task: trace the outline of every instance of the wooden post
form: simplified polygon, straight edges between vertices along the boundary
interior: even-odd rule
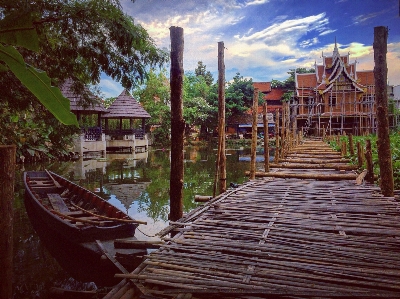
[[[347,156],[347,145],[345,140],[342,140],[341,143],[341,155],[343,156]]]
[[[353,139],[353,135],[351,134],[349,134],[348,139],[349,145],[349,149],[351,156],[354,156],[354,148]]]
[[[176,221],[183,216],[183,181],[184,175],[183,152],[184,133],[185,123],[183,117],[183,101],[182,97],[183,77],[184,73],[183,66],[183,51],[184,47],[183,28],[174,26],[170,27],[171,49],[171,66],[170,77],[171,99],[171,160],[170,183],[170,220]]]
[[[357,142],[357,148],[358,164],[358,168],[361,168],[363,165],[363,159],[362,148],[360,142]]]
[[[263,106],[263,116],[264,136],[264,168],[265,172],[269,172],[269,134],[268,127],[267,108],[267,103],[265,99],[265,102]]]
[[[372,152],[371,143],[370,139],[367,139],[366,142],[366,149],[365,154],[367,170],[367,174],[365,178],[366,181],[370,183],[374,183],[374,174],[373,169]]]
[[[252,117],[253,115],[252,124],[252,136],[251,151],[250,172],[250,179],[255,179],[256,165],[256,157],[257,137],[257,132],[258,112],[258,90],[256,87],[253,92],[253,110]]]
[[[224,42],[218,42],[218,90],[219,112],[219,150],[220,148],[219,157],[219,190],[220,194],[226,192],[226,167],[225,136],[225,76],[224,53]]]
[[[374,51],[374,61],[375,65],[374,69],[375,87],[377,128],[378,134],[377,145],[378,157],[380,169],[380,185],[383,196],[394,196],[394,186],[392,162],[392,158],[390,144],[388,112],[387,83],[387,64],[386,60],[388,31],[387,27],[381,26],[374,28],[374,41],[373,45]]]
[[[0,232],[1,230],[0,239],[0,247],[2,252],[0,255],[0,267],[1,271],[0,278],[0,298],[12,298],[12,286],[13,264],[13,211],[14,189],[15,165],[16,149],[15,145],[0,145]]]
[[[282,159],[284,158],[284,153],[286,145],[286,106],[286,102],[284,102],[282,108],[282,115],[281,134],[281,144],[279,154],[279,158]]]
[[[275,130],[275,150],[274,159],[275,163],[279,163],[279,150],[280,144],[279,131],[279,110],[276,110]]]

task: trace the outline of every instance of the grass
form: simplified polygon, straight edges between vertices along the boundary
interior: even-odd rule
[[[358,164],[357,149],[356,145],[359,141],[361,146],[365,149],[367,139],[371,140],[372,153],[372,157],[374,168],[374,174],[379,177],[380,171],[378,159],[377,142],[377,135],[370,135],[366,136],[353,136],[353,140],[355,152],[354,157],[350,153],[348,149],[346,158],[350,158],[353,164]],[[392,159],[392,163],[395,189],[400,189],[400,132],[390,134],[390,142]],[[340,151],[341,146],[337,143],[336,139],[329,142],[332,148]],[[349,136],[340,136],[340,143],[345,140],[349,149],[348,140]],[[363,169],[367,168],[366,167],[366,162],[364,161]]]

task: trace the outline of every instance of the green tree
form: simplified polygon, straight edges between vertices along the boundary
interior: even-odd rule
[[[10,109],[12,115],[36,113],[37,103],[34,96],[28,90],[37,95],[33,90],[41,85],[36,84],[37,80],[45,82],[44,86],[49,92],[39,91],[39,95],[46,95],[56,92],[50,85],[58,85],[70,77],[74,82],[74,91],[79,94],[83,94],[85,85],[99,82],[101,72],[122,83],[124,87],[129,88],[145,79],[149,67],[160,65],[167,60],[166,52],[158,49],[147,33],[140,25],[134,24],[133,19],[122,12],[119,1],[97,0],[79,0],[70,1],[54,0],[14,1],[6,0],[0,2],[0,59],[6,63],[0,65],[1,72],[0,83],[3,87],[0,97],[1,107]],[[54,113],[58,113],[63,106],[65,113],[69,113],[69,102],[56,102],[48,98],[44,104],[51,110],[47,105],[52,105]],[[6,144],[14,140],[17,136],[2,138]],[[46,70],[48,77],[37,69]],[[18,46],[18,52],[10,45]],[[68,103],[68,110],[63,104]],[[59,99],[58,94],[55,99]]]
[[[187,128],[186,133],[190,133],[189,132],[190,127],[195,126],[204,126],[209,116],[215,111],[215,107],[211,106],[207,100],[210,92],[210,87],[203,76],[197,76],[190,72],[185,74],[183,85],[183,114],[186,124]]]
[[[252,79],[246,79],[238,73],[234,76],[233,81],[228,83],[228,88],[227,86],[225,95],[226,103],[226,113],[227,117],[237,114],[241,114],[247,110],[252,107],[253,99],[254,86],[253,85]]]
[[[144,82],[144,83],[135,88],[133,94],[143,106],[143,107],[152,117],[146,121],[147,131],[151,128],[155,129],[153,133],[156,143],[164,144],[169,142],[169,137],[171,125],[170,96],[170,85],[164,68],[163,70],[157,73],[153,70],[150,71],[148,77]]]
[[[206,70],[206,65],[204,65],[202,61],[198,61],[198,65],[196,69],[195,70],[195,74],[196,76],[200,76],[204,77],[205,81],[209,87],[210,86],[211,86],[214,80],[212,75],[211,72]]]

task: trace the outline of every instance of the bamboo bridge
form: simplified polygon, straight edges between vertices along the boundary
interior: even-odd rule
[[[395,197],[384,197],[377,186],[365,183],[352,169],[348,162],[321,141],[307,140],[302,144],[290,151],[280,163],[271,165],[271,172],[256,172],[257,178],[222,194],[189,213],[159,233],[165,242],[159,249],[146,256],[141,265],[131,273],[116,275],[124,279],[103,299],[138,298],[323,298],[400,298],[400,206]],[[172,237],[164,237],[171,233]]]

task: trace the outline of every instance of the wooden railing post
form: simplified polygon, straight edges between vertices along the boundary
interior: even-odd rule
[[[250,172],[250,179],[255,179],[256,165],[256,157],[257,137],[257,133],[258,113],[258,90],[259,89],[255,88],[253,94],[253,103],[252,124],[252,136],[251,151]]]
[[[269,172],[269,135],[268,124],[267,111],[268,111],[267,107],[267,103],[266,100],[263,106],[263,116],[264,136],[264,170],[265,172]]]
[[[0,278],[0,298],[12,298],[12,286],[13,264],[13,211],[14,189],[15,167],[16,147],[13,145],[0,145],[0,233],[0,248],[2,252],[0,255],[0,267],[1,271]]]
[[[366,141],[366,149],[365,154],[367,170],[367,174],[365,178],[366,181],[370,183],[374,183],[374,173],[373,168],[372,153],[371,142],[368,138]]]

